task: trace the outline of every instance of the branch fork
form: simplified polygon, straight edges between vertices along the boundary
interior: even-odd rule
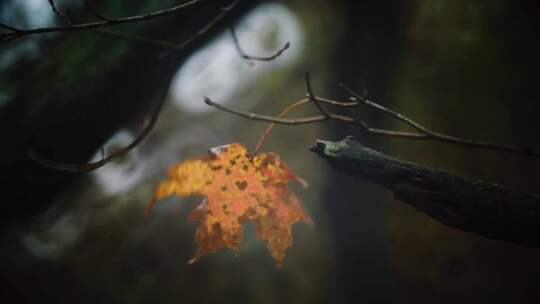
[[[305,78],[307,94],[306,92],[307,100],[315,105],[321,115],[312,116],[297,118],[284,118],[280,116],[271,116],[248,112],[243,111],[225,106],[215,102],[206,96],[204,99],[205,103],[226,112],[253,120],[264,121],[277,124],[290,125],[317,123],[332,120],[355,125],[360,127],[360,131],[366,133],[378,136],[401,138],[415,140],[426,140],[435,141],[474,148],[502,151],[532,157],[540,157],[540,151],[537,151],[531,147],[524,147],[509,145],[497,144],[486,141],[462,138],[440,133],[432,130],[418,123],[412,119],[400,113],[383,106],[364,97],[343,84],[338,85],[349,95],[349,102],[344,102],[316,96],[313,92],[309,74],[306,74]],[[414,132],[397,131],[389,129],[377,128],[372,127],[364,121],[357,117],[357,113],[360,109],[361,104],[392,117],[415,129]],[[345,108],[349,110],[350,115],[343,115],[332,112],[325,108],[322,104],[338,107]]]

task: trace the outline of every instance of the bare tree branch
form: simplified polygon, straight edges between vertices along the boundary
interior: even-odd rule
[[[155,39],[134,34],[127,33],[123,33],[106,29],[97,29],[96,31],[102,34],[117,38],[123,39],[150,44],[172,49],[179,50],[183,49],[197,39],[205,34],[221,20],[225,17],[230,10],[231,10],[238,4],[239,0],[236,0],[228,6],[221,9],[220,13],[213,18],[200,29],[181,43],[178,43],[165,40]]]
[[[225,17],[227,13],[233,9],[239,2],[239,0],[234,0],[232,3],[225,7],[221,8],[220,13],[213,18],[200,29],[181,43],[141,36],[136,34],[119,32],[102,28],[92,29],[93,31],[108,36],[143,43],[156,45],[161,47],[179,50],[183,49],[201,36],[205,34],[217,23]],[[118,19],[106,17],[94,6],[91,0],[85,0],[86,6],[95,17],[107,23],[117,23]],[[54,0],[48,0],[53,11],[67,26],[73,26],[73,23],[68,19],[66,15],[59,10],[55,4]],[[0,23],[0,27],[4,27],[13,32],[22,30],[15,29]]]
[[[353,137],[348,137],[342,141],[336,142],[318,140],[312,150],[336,168],[354,177],[363,179],[382,186],[392,192],[396,198],[412,206],[448,226],[490,238],[509,241],[528,246],[540,248],[540,196],[536,194],[522,193],[506,189],[498,185],[453,174],[444,171],[397,159],[363,146]]]
[[[405,123],[418,130],[423,139],[445,142],[465,146],[490,149],[506,151],[525,155],[538,157],[540,154],[529,147],[520,147],[508,145],[504,145],[496,144],[485,141],[474,140],[456,137],[436,132],[425,127],[417,123],[411,119],[401,114],[369,100],[353,91],[343,84],[339,85],[354,98],[375,109],[391,116]]]
[[[234,27],[230,26],[229,29],[236,49],[241,58],[245,59],[250,65],[254,65],[254,61],[261,61],[266,62],[273,61],[284,53],[290,46],[290,42],[286,42],[283,47],[282,47],[273,54],[268,56],[263,56],[251,55],[246,53],[241,46]]]
[[[213,18],[213,19],[197,32],[182,43],[177,46],[177,49],[182,49],[200,36],[207,32],[210,29],[217,23],[226,16],[228,12],[232,10],[239,2],[239,0],[234,0],[229,6],[221,8],[221,9],[220,13]]]
[[[317,108],[322,115],[327,118],[330,118],[330,113],[326,111],[326,110],[315,97],[314,93],[313,92],[310,79],[310,75],[309,73],[305,73],[305,81],[306,85],[307,95],[310,101],[310,102],[314,103]]]
[[[2,25],[2,27],[8,29],[9,32],[0,33],[0,42],[5,42],[31,35],[56,32],[68,32],[94,29],[129,23],[133,23],[150,20],[157,18],[174,14],[184,9],[195,5],[201,1],[199,0],[193,0],[169,8],[155,11],[146,14],[117,18],[106,18],[108,19],[95,22],[76,24],[58,27],[45,27],[30,29],[16,29],[10,26]],[[57,16],[64,16],[56,8],[53,1],[48,0]],[[60,18],[64,19],[65,16]]]
[[[240,116],[250,119],[255,120],[269,122],[273,122],[281,124],[290,125],[308,124],[313,123],[325,121],[332,119],[346,122],[353,123],[354,119],[346,116],[334,114],[329,114],[332,116],[326,117],[321,115],[294,119],[286,118],[280,118],[273,116],[262,115],[238,110],[228,107],[222,105],[215,102],[208,97],[204,97],[204,102],[208,105],[212,106],[224,111]]]
[[[397,119],[402,121],[422,133],[426,133],[427,129],[408,118],[379,104],[369,101],[369,100],[348,88],[347,86],[341,83],[340,86],[342,88],[350,95],[356,100],[360,101],[363,103],[389,115]]]
[[[101,148],[102,158],[98,161],[86,164],[73,164],[53,161],[45,158],[32,151],[29,153],[29,157],[42,165],[51,169],[70,172],[89,172],[99,168],[134,149],[139,143],[143,141],[153,128],[158,118],[165,99],[163,98],[152,113],[149,121],[135,140],[124,148],[114,152],[105,158],[103,148]],[[179,44],[162,40],[157,40],[136,35],[115,32],[99,28],[93,30],[103,34],[109,35],[114,37],[127,39],[147,43],[155,44],[164,47],[176,49],[182,49],[198,38],[206,33],[240,2],[236,0],[227,6],[222,8],[219,14],[214,17],[210,22],[206,24],[198,31],[183,42]],[[57,9],[53,0],[49,0],[52,9],[64,22],[71,24],[69,20]],[[87,5],[92,7],[92,12],[99,18],[109,22],[117,22],[118,19],[112,19],[104,17],[96,10],[88,0]]]
[[[65,15],[64,13],[57,9],[54,0],[48,0],[51,7],[53,11],[66,25],[71,26],[73,25]]]
[[[22,30],[6,25],[2,23],[0,23],[0,27],[4,28],[4,29],[14,32],[18,32]]]
[[[98,161],[85,164],[73,164],[53,161],[45,158],[32,151],[28,154],[31,159],[44,166],[51,169],[70,172],[89,172],[97,169],[128,153],[136,147],[147,137],[154,127],[158,119],[166,99],[163,97],[155,107],[144,127],[140,134],[135,139],[133,142],[121,149],[116,151],[105,157],[104,148],[101,146],[101,159]]]
[[[92,0],[85,0],[86,7],[91,11],[94,16],[101,20],[108,22],[114,22],[113,19],[106,17],[98,11],[98,10],[93,4],[91,1]]]
[[[203,98],[205,103],[226,112],[254,120],[289,125],[296,125],[322,122],[332,120],[352,124],[361,127],[359,131],[379,136],[420,140],[426,140],[435,141],[470,147],[502,151],[533,157],[540,157],[540,151],[536,151],[532,148],[498,144],[482,141],[456,137],[436,132],[425,127],[419,124],[413,120],[399,113],[367,99],[361,96],[342,84],[340,86],[353,97],[352,102],[341,102],[327,99],[315,96],[312,92],[308,74],[306,74],[307,95],[309,99],[314,101],[322,115],[313,116],[298,118],[287,118],[257,114],[243,111],[224,106],[213,101],[207,97]],[[335,106],[353,108],[363,105],[367,105],[376,110],[389,115],[403,122],[417,130],[417,132],[396,131],[387,129],[375,128],[371,127],[359,118],[332,113],[322,107],[319,103],[325,103]]]

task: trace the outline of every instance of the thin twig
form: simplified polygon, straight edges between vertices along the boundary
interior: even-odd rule
[[[265,141],[268,135],[270,134],[276,123],[272,121],[267,127],[260,138],[254,149],[253,156],[252,155],[253,158],[257,154],[260,149],[260,148]],[[308,98],[304,98],[291,104],[281,111],[276,117],[280,118],[281,117],[292,110],[300,106],[308,103],[312,101]]]
[[[182,50],[198,38],[205,34],[214,26],[221,20],[225,17],[227,13],[231,10],[238,4],[239,0],[235,0],[229,5],[225,7],[221,8],[220,13],[213,18],[200,29],[181,43],[173,42],[166,40],[156,39],[142,36],[135,34],[129,33],[125,33],[114,31],[107,29],[95,29],[98,33],[116,38],[124,39],[132,41],[155,45],[166,48],[177,50]]]
[[[86,164],[72,164],[53,161],[45,158],[37,154],[33,151],[29,153],[30,158],[46,167],[57,170],[72,172],[89,172],[99,168],[134,149],[150,132],[153,128],[158,118],[165,99],[164,97],[161,102],[156,107],[152,113],[149,121],[135,140],[125,147],[105,157],[103,147],[101,147],[102,158],[98,161]],[[239,0],[235,0],[229,5],[221,9],[220,13],[196,33],[181,44],[176,44],[171,42],[143,37],[136,35],[114,32],[99,28],[94,30],[104,34],[122,38],[155,44],[165,47],[179,49],[183,48],[205,33],[210,29],[230,11],[238,4]],[[50,2],[54,12],[57,13],[58,11],[51,0]],[[108,19],[107,17],[108,22],[117,22],[118,19]],[[94,8],[94,14],[100,14]],[[87,1],[90,6],[91,4]]]
[[[260,56],[247,54],[241,46],[239,39],[233,26],[229,27],[229,28],[233,41],[235,47],[237,51],[241,58],[245,59],[250,65],[254,65],[254,61],[259,61],[268,62],[274,60],[283,54],[286,50],[290,48],[290,42],[287,41],[284,46],[277,50],[274,54],[267,56]]]
[[[267,122],[271,122],[288,125],[293,125],[306,124],[320,122],[327,120],[327,118],[323,116],[315,116],[295,119],[285,118],[278,118],[274,116],[270,116],[257,114],[249,112],[242,111],[231,108],[225,106],[215,102],[208,97],[204,97],[204,102],[208,105],[215,107],[220,110],[243,117],[253,120],[255,120]]]
[[[424,139],[434,140],[444,142],[456,144],[465,146],[505,151],[539,157],[540,153],[535,152],[532,148],[507,145],[496,144],[485,141],[467,139],[452,136],[436,132],[425,127],[417,123],[411,119],[401,114],[369,100],[361,96],[343,84],[339,85],[349,94],[365,104],[373,108],[389,115],[409,125],[419,131],[419,133],[424,135]]]
[[[232,1],[232,3],[225,7],[221,8],[220,13],[216,16],[190,37],[180,43],[165,40],[157,39],[141,36],[136,34],[119,32],[103,28],[92,29],[101,34],[117,38],[138,42],[155,45],[166,48],[181,50],[183,49],[198,38],[206,33],[217,23],[226,16],[226,14],[234,8],[239,2],[239,0]],[[110,23],[117,23],[118,19],[106,17],[92,4],[91,0],[85,0],[87,8],[91,11],[94,16],[103,21]],[[11,31],[7,33],[0,33],[0,41],[8,41],[19,37],[14,36],[15,32],[23,32],[26,30],[20,30],[0,23],[0,26]],[[56,15],[60,18],[69,26],[73,25],[66,16],[57,9],[53,0],[49,0],[52,8]]]
[[[346,92],[357,100],[380,111],[385,113],[407,124],[422,133],[430,134],[430,132],[428,129],[421,125],[406,117],[401,114],[387,108],[381,105],[371,101],[355,92],[342,83],[339,86],[346,91]]]
[[[12,32],[17,32],[21,31],[21,30],[7,25],[2,23],[0,23],[0,27],[1,27],[8,30]]]
[[[330,116],[330,113],[326,111],[326,110],[315,97],[314,93],[313,92],[310,79],[310,75],[309,73],[305,73],[305,81],[306,85],[307,95],[310,101],[313,102],[318,109],[320,113],[327,118],[331,117]]]
[[[346,102],[338,101],[318,96],[314,96],[312,97],[318,101],[318,102],[341,107],[355,107],[359,105],[359,102],[357,101]]]
[[[272,122],[285,125],[296,125],[317,123],[330,120],[334,120],[346,123],[358,124],[357,120],[351,117],[332,113],[329,113],[329,117],[321,116],[323,115],[298,118],[281,118],[274,116],[263,115],[239,110],[228,107],[215,102],[208,97],[204,97],[204,102],[208,105],[215,107],[220,110],[239,116],[253,120],[268,122]],[[415,139],[424,139],[425,135],[419,133],[415,133],[372,128],[368,128],[367,132],[379,135],[393,137]],[[323,101],[322,99],[318,99],[319,101]]]
[[[65,15],[65,14],[58,9],[55,4],[54,0],[48,0],[50,6],[55,15],[59,17],[67,26],[72,26],[72,24],[69,20]]]
[[[283,118],[279,116],[270,116],[237,110],[214,102],[208,97],[204,98],[205,103],[226,112],[250,119],[255,120],[288,125],[296,125],[322,122],[332,120],[358,125],[362,126],[361,131],[379,136],[410,139],[415,140],[429,140],[476,148],[488,149],[509,152],[534,157],[540,157],[540,153],[531,148],[496,144],[488,142],[456,137],[436,132],[425,127],[417,123],[411,119],[397,112],[371,101],[361,96],[345,86],[341,85],[355,100],[349,103],[330,100],[326,103],[336,106],[347,107],[352,107],[357,106],[361,103],[369,106],[376,110],[383,112],[409,125],[419,132],[412,132],[396,131],[387,129],[373,128],[363,121],[358,118],[336,114],[327,111],[319,104],[319,110],[323,115],[298,118]],[[326,99],[320,97],[307,98],[322,102]],[[307,96],[314,96],[309,85]],[[306,77],[306,83],[309,84],[309,77]],[[304,99],[297,102],[304,104]]]
[[[0,34],[0,42],[6,42],[30,35],[47,33],[58,32],[67,32],[85,30],[93,29],[117,25],[120,24],[133,23],[150,20],[176,13],[186,8],[193,6],[202,0],[193,0],[169,8],[155,11],[146,14],[117,18],[112,18],[108,20],[78,24],[73,24],[69,26],[51,27],[45,27],[21,30],[23,29],[14,30],[10,28],[11,32]],[[10,29],[5,26],[2,27]]]
[[[57,170],[71,172],[89,172],[99,168],[134,149],[136,147],[145,139],[154,127],[157,121],[166,98],[162,98],[153,111],[149,119],[140,134],[128,145],[123,148],[112,153],[106,157],[104,157],[104,149],[101,147],[102,158],[98,161],[85,164],[73,164],[53,161],[45,158],[32,151],[29,154],[30,158],[48,168]]]
[[[350,117],[331,113],[329,117],[321,116],[323,115],[292,119],[288,118],[280,118],[273,116],[262,115],[238,110],[224,106],[215,102],[208,97],[204,97],[204,102],[208,105],[212,106],[229,113],[244,117],[249,119],[268,122],[273,122],[281,124],[290,125],[294,125],[307,124],[325,121],[332,119],[345,122],[353,123],[354,119]]]
[[[115,22],[114,19],[113,19],[106,17],[98,11],[98,10],[93,4],[91,1],[92,0],[85,0],[86,7],[91,11],[93,15],[99,19],[100,19],[107,22]]]
[[[183,48],[202,35],[208,31],[217,23],[227,15],[229,11],[231,11],[239,2],[239,0],[234,0],[229,6],[221,8],[220,13],[217,15],[208,23],[202,28],[182,43],[176,47],[178,48],[176,49],[181,49]]]

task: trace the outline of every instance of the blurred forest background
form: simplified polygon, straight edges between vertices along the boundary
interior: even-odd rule
[[[277,126],[262,150],[278,152],[296,173],[310,182],[310,189],[293,186],[316,226],[294,225],[294,245],[288,252],[283,269],[278,269],[250,226],[239,254],[223,250],[192,265],[186,264],[195,251],[194,237],[195,225],[185,219],[201,198],[162,201],[148,217],[142,213],[170,163],[205,154],[210,147],[240,141],[252,149],[267,124],[233,116],[203,104],[203,95],[233,107],[259,113],[274,114],[305,95],[304,72],[311,72],[316,95],[345,98],[336,85],[341,81],[360,91],[366,87],[371,99],[399,111],[434,130],[453,135],[519,145],[537,145],[540,134],[540,81],[539,5],[536,0],[474,0],[244,1],[209,31],[181,51],[131,39],[122,39],[94,31],[35,35],[0,44],[0,181],[3,207],[0,240],[0,299],[6,303],[226,303],[434,303],[538,303],[540,299],[540,250],[492,240],[448,228],[394,198],[382,188],[335,171],[308,149],[317,138],[337,140],[352,133],[361,137],[363,143],[387,154],[464,175],[489,180],[520,191],[540,192],[540,160],[493,151],[471,149],[444,144],[380,138],[360,134],[357,129],[334,122],[300,126]],[[141,23],[116,26],[108,30],[181,43],[216,16],[227,1],[205,1],[173,15]],[[111,152],[131,142],[139,133],[147,116],[163,97],[166,102],[156,127],[146,140],[123,158],[85,175],[45,169],[27,156],[32,151],[53,160],[80,164],[100,157],[100,146]],[[0,23],[27,29],[62,24],[45,0],[0,0]],[[169,7],[179,2],[167,0],[118,1],[100,0],[94,3],[105,16],[126,16]],[[273,62],[256,62],[253,67],[239,56],[227,28],[233,24],[243,48],[251,54],[270,55],[289,40],[291,48]],[[74,23],[95,19],[81,1],[56,1]],[[362,113],[370,124],[400,129],[401,125],[376,113]],[[316,109],[306,107],[293,115],[316,113]]]

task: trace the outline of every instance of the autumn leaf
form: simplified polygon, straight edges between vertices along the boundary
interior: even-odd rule
[[[207,198],[190,214],[189,219],[200,222],[195,237],[198,248],[190,263],[194,262],[207,253],[212,253],[223,247],[238,251],[243,237],[243,226],[249,221],[255,221],[257,236],[267,242],[267,247],[278,266],[282,265],[287,249],[293,244],[291,226],[299,220],[312,225],[312,219],[304,213],[295,194],[288,187],[288,181],[299,181],[306,184],[289,169],[276,153],[261,153],[252,158],[248,155],[247,150],[242,144],[234,143],[212,149],[207,156],[199,159],[188,160],[170,167],[167,179],[159,184],[148,209],[152,209],[158,200],[174,195],[183,197],[195,194],[203,195]]]

